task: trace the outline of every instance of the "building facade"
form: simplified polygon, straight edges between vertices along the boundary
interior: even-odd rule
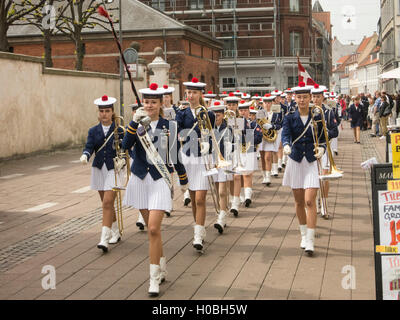
[[[298,78],[297,55],[312,77],[317,78],[315,70],[321,70],[319,65],[323,58],[322,52],[318,56],[315,52],[311,0],[178,0],[174,1],[166,0],[141,0],[145,3],[184,23],[210,35],[223,43],[223,49],[220,54],[219,67],[219,91],[241,90],[253,94],[257,93],[262,94],[277,88],[281,89],[297,85]]]

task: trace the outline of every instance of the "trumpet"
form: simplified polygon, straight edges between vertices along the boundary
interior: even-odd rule
[[[204,106],[199,106],[195,108],[195,114],[198,121],[198,124],[201,134],[200,142],[205,144],[205,143],[209,144],[209,136],[211,135],[212,142],[215,148],[217,155],[217,162],[214,168],[212,168],[212,164],[210,158],[208,154],[203,154],[203,159],[205,163],[206,171],[209,171],[216,168],[217,169],[227,167],[231,165],[231,163],[225,160],[222,155],[209,118],[207,110]],[[211,194],[216,214],[219,214],[220,210],[220,207],[218,199],[219,194],[216,189],[213,179],[211,175],[207,175],[208,181],[210,186]]]
[[[127,150],[123,151],[120,146],[121,140],[119,136],[120,134],[119,129],[122,130],[122,133],[125,134],[126,130],[121,124],[123,122],[123,118],[119,116],[115,116],[115,128],[113,132],[114,136],[114,144],[116,152],[116,157],[113,159],[114,163],[114,170],[115,186],[112,190],[116,193],[116,211],[119,231],[122,236],[124,227],[123,227],[122,204],[122,197],[121,192],[126,189],[126,187],[129,181],[130,169],[130,159],[129,154]],[[125,176],[125,181],[121,181],[121,175],[123,172],[123,170],[126,170]],[[125,161],[125,169],[123,164]]]

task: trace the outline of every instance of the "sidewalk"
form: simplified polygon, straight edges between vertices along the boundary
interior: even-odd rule
[[[261,172],[254,175],[254,200],[250,208],[242,208],[237,219],[230,214],[227,227],[221,236],[213,227],[215,216],[210,198],[207,204],[207,234],[204,254],[200,255],[192,248],[193,220],[190,208],[183,207],[182,195],[177,187],[172,216],[163,220],[162,233],[165,254],[168,260],[168,280],[160,286],[160,299],[375,299],[375,287],[372,220],[369,173],[363,171],[359,164],[375,153],[384,158],[385,142],[368,136],[370,132],[362,132],[362,145],[354,144],[349,126],[346,122],[339,141],[339,154],[336,158],[337,166],[345,171],[345,176],[340,180],[332,182],[329,201],[330,220],[318,219],[316,251],[313,257],[307,257],[299,247],[300,237],[291,191],[281,186],[282,173],[269,188],[263,186]],[[136,228],[137,210],[124,210],[124,239],[105,254],[96,248],[101,232],[101,210],[98,193],[87,189],[90,183],[90,167],[76,162],[82,151],[74,149],[0,164],[0,299],[147,299],[149,265],[147,233]],[[56,290],[43,290],[42,285],[42,268],[47,265],[54,266],[56,271]],[[354,266],[357,287],[344,290],[342,283],[346,274],[341,271],[347,266]]]

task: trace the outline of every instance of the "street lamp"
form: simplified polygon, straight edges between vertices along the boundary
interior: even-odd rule
[[[119,58],[120,79],[120,116],[124,117],[124,112],[123,93],[123,87],[124,73],[124,69],[121,55]],[[119,12],[119,41],[122,47],[122,16],[121,11],[122,13],[121,6],[121,0],[118,0]],[[114,0],[102,0],[104,7],[106,3],[110,4],[114,2]]]

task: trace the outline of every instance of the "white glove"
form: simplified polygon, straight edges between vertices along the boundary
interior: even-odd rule
[[[189,106],[187,105],[180,105],[179,108],[181,110],[183,110],[187,108]]]
[[[326,150],[322,147],[316,147],[318,148],[314,149],[315,157],[318,159],[320,159],[323,155],[325,151]]]
[[[80,158],[80,162],[83,164],[87,164],[88,162],[88,158],[86,154],[83,154]]]
[[[133,117],[133,121],[139,123],[141,119],[142,119],[147,116],[147,112],[145,111],[143,107],[139,108],[136,112]]]
[[[201,142],[200,145],[200,151],[202,155],[207,154],[208,154],[208,153],[210,149],[210,144],[207,142]]]
[[[273,126],[269,123],[265,123],[263,126],[264,129],[268,130],[272,128]]]
[[[121,158],[117,158],[115,162],[115,170],[118,172],[122,170],[126,164],[126,163],[125,159]]]
[[[290,155],[292,151],[290,146],[289,145],[285,145],[283,149],[284,154],[286,155]]]

